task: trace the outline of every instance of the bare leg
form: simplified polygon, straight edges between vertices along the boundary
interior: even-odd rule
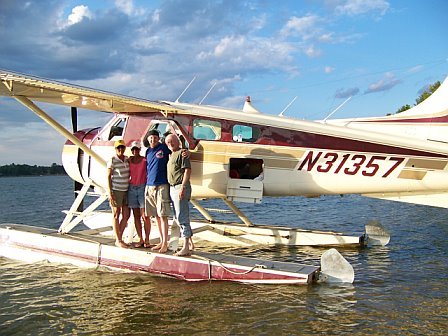
[[[126,247],[126,245],[122,240],[122,233],[120,225],[120,220],[119,220],[121,212],[121,208],[113,206],[111,206],[113,215],[113,229],[115,236],[116,240],[115,241],[115,245],[118,247]]]
[[[121,239],[119,220],[121,210],[122,209],[114,206],[111,206],[112,210],[113,218],[113,228],[116,240],[116,243],[122,240]]]
[[[168,243],[169,239],[168,234],[168,219],[166,216],[162,216],[164,217],[161,217],[161,235],[162,233],[161,246],[159,252],[162,253],[163,253],[167,252],[168,248]]]
[[[144,243],[142,231],[141,214],[141,210],[138,208],[133,208],[132,210],[134,218],[134,223],[137,234],[139,238],[139,242],[135,244],[134,243],[134,247],[139,247],[143,246]]]
[[[141,211],[144,225],[145,236],[144,241],[144,247],[149,248],[150,246],[150,238],[149,240],[151,229],[151,218],[144,215],[144,211]]]
[[[160,241],[157,245],[152,248],[152,250],[159,250],[162,246],[162,241],[163,237],[162,230],[161,218],[157,216],[155,217],[156,219],[158,228],[160,237]]]
[[[119,224],[121,232],[120,231],[121,237],[122,240],[123,233],[126,228],[128,220],[130,216],[130,211],[129,207],[125,206],[121,207],[122,217]]]

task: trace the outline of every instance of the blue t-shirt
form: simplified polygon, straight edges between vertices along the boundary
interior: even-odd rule
[[[169,158],[170,151],[166,144],[161,143],[154,148],[147,148],[146,154],[147,164],[147,178],[146,185],[153,186],[165,184],[168,184],[167,173],[167,165]]]

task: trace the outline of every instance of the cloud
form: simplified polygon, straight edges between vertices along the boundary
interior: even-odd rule
[[[391,89],[402,82],[402,81],[396,78],[393,74],[389,73],[387,73],[384,78],[376,82],[369,85],[367,91],[366,89],[365,94],[373,93],[376,92],[387,91]]]
[[[135,7],[133,1],[131,0],[115,0],[115,4],[116,8],[129,16],[140,16],[145,14],[145,10],[143,8]]]
[[[306,40],[314,36],[318,33],[319,29],[317,25],[321,20],[319,16],[315,15],[305,15],[307,16],[300,17],[292,16],[281,30],[280,35],[284,37],[293,36],[298,36],[302,37],[302,39]]]
[[[411,73],[411,74],[419,72],[423,70],[424,66],[422,65],[417,65],[413,67],[412,67],[405,72],[410,73]]]
[[[358,94],[360,90],[359,88],[349,88],[345,89],[338,89],[335,93],[334,97],[337,98],[345,98],[352,97]]]
[[[93,15],[90,11],[88,7],[83,5],[80,5],[73,8],[71,13],[68,17],[67,21],[67,25],[72,25],[80,22],[85,18],[93,19]]]
[[[6,128],[2,128],[0,136],[0,141],[1,145],[0,150],[2,154],[2,160],[5,164],[16,163],[29,163],[46,165],[50,164],[48,157],[48,153],[52,153],[53,162],[61,162],[60,157],[55,159],[53,153],[60,153],[65,142],[64,137],[53,130],[43,122],[38,121],[36,122],[29,122],[18,125],[10,125]],[[26,156],[21,155],[22,150],[26,151]]]
[[[314,57],[318,57],[322,54],[321,50],[317,49],[314,45],[309,45],[304,49],[304,53],[309,57],[314,58]]]
[[[328,74],[333,72],[335,69],[334,67],[329,66],[325,66],[324,69],[324,73]]]
[[[384,15],[390,7],[389,1],[381,0],[332,0],[326,2],[331,4],[334,8],[335,13],[339,15],[344,15],[353,16],[360,15],[372,12],[378,12],[382,15]]]

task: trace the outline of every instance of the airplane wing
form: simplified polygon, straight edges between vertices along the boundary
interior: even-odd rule
[[[141,99],[88,88],[21,74],[3,70],[0,69],[0,96],[23,96],[33,101],[37,101],[55,104],[81,108],[97,111],[126,113],[139,112],[160,112],[164,114],[179,111],[179,107],[174,107],[166,103]]]

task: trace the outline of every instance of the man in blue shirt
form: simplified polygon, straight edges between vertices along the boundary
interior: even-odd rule
[[[145,189],[145,215],[155,217],[157,222],[161,238],[159,243],[152,250],[162,253],[167,252],[169,239],[168,234],[168,217],[170,214],[170,205],[169,186],[167,176],[167,165],[171,152],[165,144],[159,142],[160,136],[158,130],[150,130],[147,134],[147,138],[143,140],[144,145],[148,147],[146,152],[147,168],[147,181]]]

